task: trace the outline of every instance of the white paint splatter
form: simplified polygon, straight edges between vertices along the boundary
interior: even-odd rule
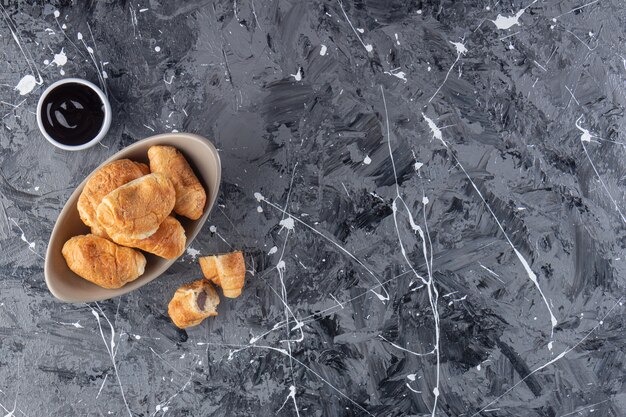
[[[194,261],[196,258],[200,253],[200,251],[195,249],[191,247],[188,247],[186,251],[187,255],[191,256]]]
[[[366,43],[365,48],[367,52],[372,52],[373,50],[373,46],[371,44],[367,44]]]
[[[503,16],[499,14],[496,18],[496,20],[491,20],[499,30],[504,30],[509,29],[514,26],[519,24],[519,19],[524,13],[526,9],[520,9],[515,15],[511,16]]]
[[[54,58],[52,62],[53,63],[57,65],[57,67],[64,66],[67,62],[67,57],[65,53],[63,47],[62,49],[59,53],[54,55]]]
[[[78,32],[77,35],[77,39],[79,40],[83,40],[83,36],[81,32]]]
[[[450,41],[451,44],[455,46],[456,52],[459,54],[464,54],[468,52],[468,51],[464,44],[460,42],[452,42]]]
[[[294,77],[295,81],[301,81],[302,79],[302,67],[299,67],[297,73],[295,74],[290,74],[290,76]]]
[[[387,71],[386,71],[383,73],[393,76],[402,80],[406,83],[407,81],[405,72],[399,70],[399,68],[398,68]]]
[[[320,54],[321,56],[325,56],[327,52],[327,47],[325,45],[321,45],[320,50]]]
[[[291,231],[294,230],[295,224],[294,219],[290,216],[280,221],[279,224],[282,226],[281,231],[283,227]]]
[[[356,30],[360,33],[362,34],[366,31],[362,28],[356,28]]]
[[[38,84],[37,81],[33,75],[28,74],[23,77],[13,89],[18,90],[20,95],[25,95],[30,93],[35,87]]]
[[[261,206],[257,206],[257,211],[258,213],[262,213],[263,212],[263,208]]]
[[[161,51],[161,47],[159,46],[157,46],[153,49],[157,52],[160,52]]]
[[[425,196],[422,199],[422,203],[425,205],[429,204],[429,198]]]
[[[276,246],[274,246],[269,250],[268,255],[271,255],[277,253],[278,249]]]
[[[44,61],[44,65],[49,65],[50,63],[51,62],[47,59],[45,60]]]
[[[443,142],[442,133],[438,126],[434,123],[432,119],[428,118],[423,112],[422,115],[424,119],[427,123],[433,135],[433,138],[437,139]]]
[[[550,341],[548,344],[548,350],[552,350],[553,346],[553,341]]]
[[[70,326],[72,326],[76,328],[84,328],[78,321],[74,323],[59,322],[59,324]]]
[[[209,228],[210,232],[212,233],[216,233],[217,229],[215,225],[211,225]]]
[[[363,163],[367,165],[371,164],[372,160],[371,159],[367,154],[363,161]]]
[[[263,201],[264,200],[265,200],[264,196],[257,192],[255,192],[254,195],[255,199],[259,202]]]
[[[401,45],[400,44],[399,38],[397,33],[394,33],[397,45]]]
[[[54,13],[54,17],[56,18],[60,17],[60,12],[57,10],[55,10]]]
[[[424,164],[420,162],[415,162],[414,165],[415,172],[416,171],[420,170],[423,166]]]

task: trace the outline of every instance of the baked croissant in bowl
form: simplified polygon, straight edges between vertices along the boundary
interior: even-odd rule
[[[217,293],[213,287],[208,281],[201,279],[185,285],[178,288],[168,306],[168,314],[176,326],[180,328],[185,328],[198,325],[207,317],[218,315],[216,308],[220,301]]]
[[[135,249],[120,246],[106,239],[92,234],[74,236],[66,242],[62,249],[62,254],[69,268],[75,273],[85,279],[101,287],[111,289],[119,288],[136,279],[144,273],[146,262],[145,256]]]
[[[185,231],[180,222],[171,216],[168,216],[159,226],[156,232],[150,236],[144,239],[136,239],[128,238],[126,234],[112,234],[110,237],[114,242],[124,246],[136,248],[140,249],[166,259],[175,259],[184,253],[186,241]]]
[[[96,210],[98,222],[103,226],[109,236],[114,235],[118,236],[122,235],[129,239],[144,239],[155,233],[163,221],[171,212],[174,206],[176,197],[174,188],[167,176],[159,173],[153,173],[130,182],[118,188],[106,195]]]
[[[204,277],[222,288],[224,296],[230,298],[235,298],[240,295],[244,285],[245,277],[245,263],[242,251],[232,252],[232,253],[214,256],[199,257],[199,261]]]
[[[176,191],[176,203],[173,209],[177,214],[196,220],[202,216],[207,199],[206,192],[187,161],[181,153],[175,147],[157,145],[149,148],[148,155],[150,162],[150,168],[151,172],[163,173],[171,180]]]
[[[86,183],[78,199],[77,208],[81,219],[85,224],[91,228],[92,233],[102,237],[107,237],[106,232],[96,219],[96,209],[106,195],[117,188],[144,175],[149,174],[149,169],[146,164],[135,162],[128,159],[121,159],[112,162],[104,166],[94,173]]]

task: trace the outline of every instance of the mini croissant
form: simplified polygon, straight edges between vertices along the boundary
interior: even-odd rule
[[[141,276],[144,272],[146,260],[143,254],[136,250],[120,246],[108,240],[94,235],[90,234],[72,237],[63,246],[62,253],[70,269],[79,276],[101,287],[110,289],[119,288]]]
[[[102,201],[96,210],[98,222],[104,227],[108,235],[124,235],[129,239],[144,239],[155,233],[163,221],[171,212],[175,203],[175,191],[171,182],[164,174],[153,173],[130,182],[109,193]]]
[[[110,236],[113,241],[121,245],[140,249],[166,259],[174,259],[180,256],[185,251],[186,238],[184,229],[178,220],[169,215],[160,225],[157,231],[146,239],[135,239],[129,238],[124,234],[113,234]]]
[[[180,328],[185,328],[198,325],[206,318],[212,316],[217,316],[216,308],[220,301],[217,293],[211,284],[205,280],[201,279],[182,286],[177,290],[168,306],[168,313],[176,326]]]
[[[199,258],[200,265],[205,278],[210,280],[217,285],[221,287],[225,297],[232,298],[238,297],[241,293],[245,279],[245,263],[242,251],[238,251],[227,254],[214,256],[208,256]]]
[[[151,146],[148,151],[151,171],[165,174],[172,182],[176,191],[176,202],[174,210],[177,214],[196,220],[202,216],[206,202],[206,192],[187,161],[181,153],[175,148],[171,146]]]
[[[77,207],[81,219],[86,225],[91,227],[92,233],[102,237],[107,237],[105,230],[98,222],[96,216],[96,209],[106,195],[117,188],[144,175],[149,174],[149,169],[147,165],[126,159],[120,159],[112,162],[104,166],[95,172],[87,182],[78,200]]]

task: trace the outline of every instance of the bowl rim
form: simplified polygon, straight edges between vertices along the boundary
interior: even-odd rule
[[[93,169],[75,188],[66,201],[58,215],[48,241],[44,263],[44,276],[46,284],[51,294],[60,301],[71,303],[79,303],[101,301],[127,294],[141,287],[158,278],[172,266],[180,257],[165,262],[157,271],[155,276],[138,287],[124,290],[130,283],[120,288],[111,290],[117,293],[107,297],[98,297],[88,300],[74,298],[58,291],[51,277],[52,262],[50,257],[54,256],[50,242],[59,226],[59,219],[65,216],[74,207],[67,203],[72,200],[76,200],[84,188],[85,184],[94,173],[108,163],[120,159],[119,154],[125,151],[129,151],[143,146],[145,142],[159,140],[173,140],[177,138],[195,141],[207,146],[215,158],[216,169],[217,175],[215,179],[215,191],[211,190],[204,214],[196,222],[201,222],[200,226],[191,234],[187,236],[185,247],[187,249],[203,227],[216,203],[221,185],[221,159],[215,146],[211,141],[204,137],[193,133],[175,132],[154,135],[140,140],[119,150]],[[208,187],[212,184],[204,184]]]
[[[40,131],[47,141],[56,147],[68,151],[78,151],[87,149],[99,143],[107,134],[111,124],[112,118],[112,111],[110,103],[107,96],[100,88],[90,81],[84,79],[71,77],[59,80],[53,83],[46,88],[39,98],[37,105],[36,114],[37,124]],[[50,92],[57,87],[68,83],[75,83],[84,85],[92,89],[99,97],[103,104],[104,110],[104,119],[101,127],[96,136],[88,142],[76,146],[66,145],[57,141],[48,134],[43,125],[42,112],[43,102]]]

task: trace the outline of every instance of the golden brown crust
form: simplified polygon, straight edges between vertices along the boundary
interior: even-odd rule
[[[106,231],[98,223],[96,216],[96,211],[97,207],[105,196],[117,188],[144,175],[149,174],[149,169],[146,164],[135,162],[128,159],[120,159],[112,162],[104,166],[95,172],[87,182],[78,200],[77,206],[81,220],[87,225],[91,227],[92,233],[106,238]]]
[[[213,256],[208,256],[199,258],[200,265],[205,278],[210,280],[214,283],[222,288],[224,296],[230,298],[235,298],[240,295],[245,282],[245,263],[242,251],[237,251],[228,254]]]
[[[124,234],[112,234],[111,239],[118,244],[125,246],[137,248],[156,255],[166,259],[173,259],[179,257],[184,252],[186,241],[185,231],[180,222],[173,217],[168,216],[160,225],[157,231],[152,235],[145,239],[130,239]]]
[[[69,267],[74,273],[91,282],[104,288],[119,288],[142,275],[146,264],[146,260],[143,254],[136,250],[120,246],[104,238],[89,234],[76,236],[67,241],[62,248],[62,253]]]
[[[96,210],[98,222],[104,227],[108,235],[123,235],[128,239],[144,239],[155,233],[162,222],[171,212],[175,203],[175,191],[171,182],[165,175],[158,173],[152,173],[130,182],[118,188],[106,195]]]
[[[207,281],[202,279],[182,286],[177,290],[168,306],[168,313],[175,325],[180,328],[186,328],[200,324],[206,318],[212,316],[217,316],[216,308],[220,301],[217,293],[211,284]],[[202,291],[206,292],[206,301],[204,310],[199,309],[198,304],[198,296]]]
[[[171,179],[176,191],[176,202],[174,210],[177,214],[196,220],[202,216],[206,202],[206,192],[187,161],[181,153],[175,148],[171,146],[151,146],[148,151],[148,155],[150,162],[150,170],[153,172],[159,172],[165,174]]]

